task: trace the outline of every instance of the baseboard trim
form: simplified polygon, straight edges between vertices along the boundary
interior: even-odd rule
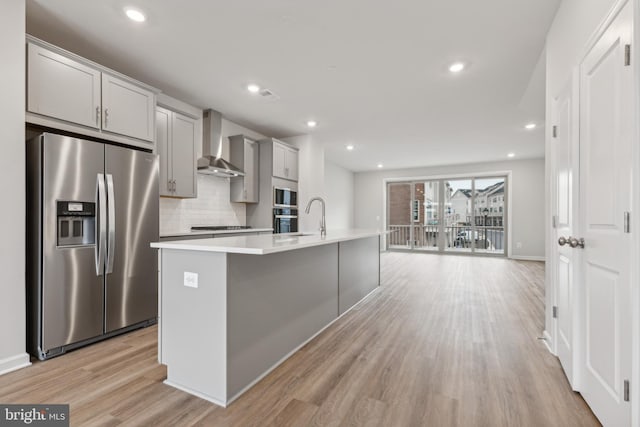
[[[530,261],[545,261],[545,257],[543,256],[527,256],[517,255],[513,255],[508,258],[515,260]]]
[[[0,376],[8,373],[31,365],[30,358],[29,354],[25,353],[24,353],[2,359],[0,359]]]

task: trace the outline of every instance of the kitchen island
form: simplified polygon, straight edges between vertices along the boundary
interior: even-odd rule
[[[152,247],[159,249],[159,361],[167,366],[167,384],[225,407],[378,287],[380,282],[379,231],[349,230],[329,233],[322,237],[318,234],[260,235],[153,243]]]

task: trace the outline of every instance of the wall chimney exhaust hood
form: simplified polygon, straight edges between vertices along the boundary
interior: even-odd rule
[[[203,156],[197,160],[197,167],[198,173],[218,176],[221,177],[231,177],[229,178],[246,175],[241,169],[228,162],[222,158],[222,115],[218,112],[210,109],[204,111],[203,126]]]

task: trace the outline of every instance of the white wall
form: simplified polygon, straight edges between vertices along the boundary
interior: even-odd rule
[[[2,1],[2,11],[0,15],[0,77],[0,115],[2,122],[0,129],[0,143],[2,147],[2,154],[0,158],[0,167],[4,183],[2,194],[4,209],[0,210],[0,222],[3,226],[2,239],[0,239],[0,269],[1,273],[0,288],[0,374],[29,364],[29,356],[25,353],[26,331],[25,292],[25,119],[25,0],[20,0]]]
[[[544,159],[529,159],[525,160],[431,167],[400,170],[365,172],[355,174],[355,227],[381,230],[385,229],[384,218],[384,178],[422,177],[464,174],[470,176],[477,173],[512,171],[512,179],[510,183],[512,190],[512,226],[511,230],[513,246],[512,251],[513,257],[530,258],[543,258],[544,251]],[[515,248],[516,242],[522,242],[522,248]]]
[[[550,153],[550,145],[552,141],[551,130],[553,125],[551,116],[553,100],[568,81],[574,68],[580,63],[588,42],[615,3],[615,0],[563,0],[547,35],[546,48],[546,153]],[[550,221],[552,214],[550,202],[551,198],[550,185],[551,167],[550,163],[551,155],[546,155],[545,176],[545,233],[549,245],[554,244],[552,229]],[[550,277],[552,269],[546,269],[545,308],[545,330],[551,340],[555,340],[554,333],[552,311],[554,303]],[[546,247],[544,252],[548,255],[550,247]]]
[[[318,231],[321,217],[321,210],[319,204],[314,204],[311,209],[310,214],[305,214],[304,209],[311,198],[317,196],[326,197],[324,177],[325,171],[325,165],[324,146],[314,141],[312,135],[303,135],[284,139],[282,140],[294,146],[299,149],[299,173],[298,192],[299,218],[299,231],[308,232],[313,232]]]
[[[189,231],[192,225],[246,225],[246,205],[242,203],[230,203],[230,183],[228,178],[221,178],[208,175],[197,174],[198,197],[194,199],[178,199],[161,197],[160,202],[160,234],[166,234]],[[265,136],[223,118],[222,123],[223,149],[222,157],[229,160],[229,136],[241,134],[257,140],[265,138]],[[202,154],[202,145],[196,151],[199,158]]]
[[[563,0],[560,5],[551,27],[547,35],[546,52],[547,79],[546,80],[547,94],[557,94],[569,77],[572,67],[580,62],[582,53],[588,40],[616,2],[615,0]],[[546,100],[549,102],[549,95]]]
[[[324,177],[325,181],[326,207],[326,221],[328,230],[347,229],[354,227],[354,213],[355,175],[353,172],[343,168],[329,161],[325,160],[325,168]]]

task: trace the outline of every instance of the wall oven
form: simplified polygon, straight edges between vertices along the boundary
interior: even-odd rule
[[[298,232],[298,210],[295,208],[273,208],[273,234],[284,233],[293,233]]]
[[[275,209],[280,207],[285,208],[297,208],[297,191],[289,188],[274,187],[274,192],[273,205]]]

